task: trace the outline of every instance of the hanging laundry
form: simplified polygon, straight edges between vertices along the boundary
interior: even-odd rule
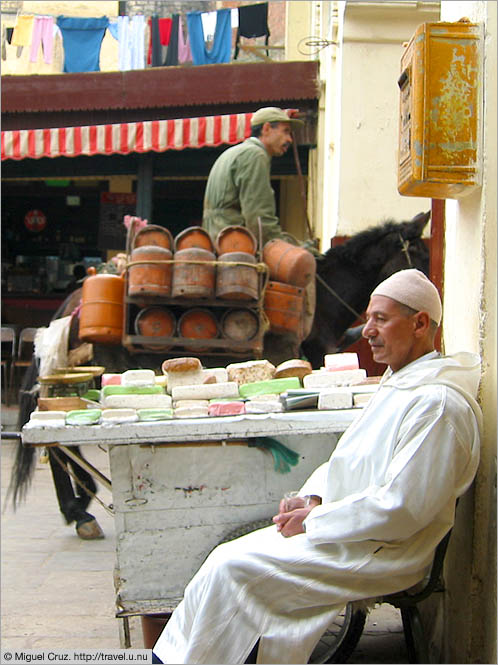
[[[118,21],[116,20],[109,21],[108,29],[114,39],[118,40]]]
[[[170,40],[172,25],[172,18],[158,18],[157,15],[149,18],[148,23],[150,30],[151,37],[149,41],[147,60],[147,64],[153,66],[162,66],[166,53],[166,49],[161,48],[168,46]]]
[[[159,31],[160,41],[161,45],[165,46],[169,46],[172,30],[172,26],[173,22],[172,18],[159,18]]]
[[[134,69],[143,69],[145,65],[144,61],[145,51],[144,41],[145,33],[145,20],[143,15],[136,15],[131,18],[131,22],[129,16],[119,16],[116,22],[110,22],[108,27],[113,37],[117,39],[118,43],[118,66],[120,71],[126,71]]]
[[[7,58],[7,54],[6,47],[7,40],[6,27],[2,23],[1,28],[1,59],[5,61]]]
[[[237,59],[240,46],[240,37],[253,38],[265,36],[265,45],[268,45],[268,39],[270,35],[270,31],[268,25],[268,2],[254,5],[239,7],[239,26],[236,34],[234,59]]]
[[[231,27],[234,28],[238,28],[239,24],[239,13],[238,8],[232,8],[231,11]]]
[[[178,14],[174,14],[172,18],[171,34],[167,50],[166,58],[164,64],[166,66],[174,66],[178,65],[179,57],[178,47],[179,45],[179,31],[181,28]]]
[[[213,43],[212,48],[208,50],[206,46],[201,16],[202,12],[192,12],[187,14],[187,18],[188,30],[193,61],[194,65],[222,63],[226,63],[230,62],[231,43],[231,9],[222,9],[217,11],[217,17]]]
[[[214,36],[216,28],[217,16],[217,11],[211,11],[209,12],[203,12],[201,15],[202,24],[204,35],[204,40],[207,42],[211,42],[214,40]]]
[[[56,21],[62,33],[65,55],[64,72],[68,73],[100,71],[100,51],[103,38],[110,21],[107,17],[91,18],[78,18],[59,16]]]
[[[190,45],[190,41],[187,30],[187,36],[185,40],[184,35],[181,16],[179,19],[178,34],[178,60],[181,65],[188,62],[192,62],[192,55]]]
[[[151,37],[149,43],[147,60],[147,64],[153,67],[160,66],[162,63],[162,56],[159,32],[159,19],[156,15],[148,19]]]
[[[18,46],[31,46],[34,17],[33,15],[19,15],[17,18],[12,35],[11,44]]]
[[[144,15],[140,14],[132,17],[131,25],[129,33],[129,42],[131,53],[131,69],[141,69],[145,68],[145,31],[146,27]]]
[[[38,58],[38,52],[40,44],[42,45],[44,61],[47,65],[52,63],[54,44],[54,18],[50,16],[35,16],[34,20],[30,56],[30,62],[37,62]]]

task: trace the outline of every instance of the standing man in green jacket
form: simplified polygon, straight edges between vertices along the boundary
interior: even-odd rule
[[[301,120],[289,117],[285,111],[276,107],[265,107],[256,111],[251,118],[252,135],[243,142],[228,149],[220,155],[214,164],[209,175],[204,200],[203,225],[214,242],[220,230],[229,225],[245,226],[259,239],[258,217],[262,218],[263,244],[271,239],[283,235],[276,212],[275,195],[270,182],[271,159],[275,156],[282,156],[292,144],[291,125],[304,124]]]

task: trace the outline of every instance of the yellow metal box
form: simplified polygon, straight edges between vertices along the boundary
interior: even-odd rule
[[[400,89],[400,114],[398,168],[398,191],[403,195],[436,198],[458,198],[470,192],[481,184],[480,153],[480,26],[463,20],[454,23],[440,22],[423,24],[417,28],[401,59],[401,74],[398,82]]]

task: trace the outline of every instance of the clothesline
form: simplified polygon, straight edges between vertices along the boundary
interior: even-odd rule
[[[64,51],[64,73],[99,71],[100,48],[107,29],[118,42],[119,70],[142,69],[147,65],[156,66],[171,66],[191,62],[195,65],[231,62],[232,29],[236,28],[234,59],[238,56],[241,36],[251,38],[264,36],[267,46],[270,33],[268,26],[268,2],[231,9],[221,9],[210,12],[189,12],[185,15],[174,14],[170,17],[146,16],[142,14],[120,16],[112,20],[105,16],[94,18],[29,14],[18,14],[9,42],[19,48],[30,47],[30,62],[36,62],[41,45],[45,63],[50,63],[54,44],[54,30],[60,29]]]

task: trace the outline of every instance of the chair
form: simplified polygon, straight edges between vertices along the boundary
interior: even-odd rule
[[[36,327],[26,327],[21,330],[19,337],[16,356],[11,364],[10,373],[10,385],[15,398],[16,376],[16,370],[22,368],[27,369],[31,364],[34,351],[34,341],[38,328]],[[20,384],[20,381],[16,382]]]
[[[410,663],[430,663],[427,641],[417,604],[435,592],[445,591],[442,576],[443,564],[451,533],[451,529],[440,542],[435,551],[433,562],[429,576],[410,589],[377,598],[378,603],[389,603],[401,611],[404,636]],[[366,618],[367,612],[361,601],[349,603],[334,626],[327,630],[317,645],[310,659],[309,663],[346,663],[354,651],[361,637]]]
[[[2,370],[3,392],[5,405],[9,407],[9,392],[10,388],[9,377],[10,368],[12,363],[15,358],[16,348],[16,333],[15,329],[7,326],[1,326],[1,362]]]
[[[382,601],[389,603],[400,610],[408,653],[410,663],[430,663],[427,641],[424,632],[420,614],[417,604],[428,597],[434,592],[441,592],[445,590],[442,574],[444,560],[451,534],[451,529],[444,537],[436,548],[430,575],[421,588],[413,593],[408,590],[385,596]]]

